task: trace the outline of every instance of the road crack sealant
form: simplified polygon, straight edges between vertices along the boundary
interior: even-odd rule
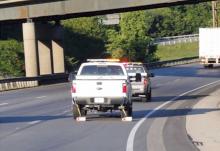
[[[211,83],[198,87],[189,91],[185,92],[162,104],[147,114],[142,119],[137,122],[130,132],[129,136],[127,140],[127,142],[126,151],[134,151],[134,141],[135,135],[137,131],[147,118],[148,118],[155,113],[160,109],[168,104],[172,103],[172,102],[177,100],[183,96],[187,95],[188,94],[204,88],[218,83],[220,82],[220,80],[216,80],[218,81],[215,81]]]

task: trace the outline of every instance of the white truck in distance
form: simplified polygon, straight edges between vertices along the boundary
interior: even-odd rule
[[[199,31],[199,55],[201,62],[204,66],[205,67],[213,67],[213,65],[218,64],[220,63],[220,28],[200,28]]]
[[[89,62],[83,63],[80,67],[75,78],[72,82],[72,97],[73,115],[76,120],[82,117],[86,118],[87,111],[91,110],[95,110],[105,112],[115,110],[120,110],[121,114],[122,120],[127,119],[132,119],[132,110],[131,91],[131,87],[128,75],[125,68],[122,63],[114,62],[114,60],[102,59],[89,59]]]

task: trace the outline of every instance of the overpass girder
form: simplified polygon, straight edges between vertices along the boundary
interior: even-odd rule
[[[48,18],[46,19],[53,18],[70,18],[82,16],[92,16],[98,14],[98,15],[112,13],[128,11],[134,10],[154,8],[155,7],[161,7],[174,5],[178,4],[195,3],[208,1],[210,0],[59,0],[53,0],[49,2],[42,1],[42,3],[36,2],[30,0],[30,2],[22,4],[18,3],[17,7],[15,2],[12,6],[8,4],[7,6],[0,4],[0,21],[13,20],[22,20],[30,18],[31,19]]]

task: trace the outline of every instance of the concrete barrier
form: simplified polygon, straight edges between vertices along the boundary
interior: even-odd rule
[[[28,88],[33,87],[39,86],[38,83],[38,81],[36,80],[32,80],[30,81],[20,81],[10,82],[0,83],[0,92],[5,91],[16,89]]]

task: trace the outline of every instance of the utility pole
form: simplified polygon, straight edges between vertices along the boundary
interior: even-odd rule
[[[217,1],[212,1],[212,9],[213,23],[213,27],[218,27],[218,17],[217,10],[218,12],[217,5]]]

